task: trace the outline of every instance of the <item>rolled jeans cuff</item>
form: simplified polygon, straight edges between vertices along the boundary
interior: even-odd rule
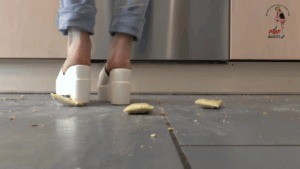
[[[111,35],[114,35],[116,33],[123,33],[131,35],[135,41],[139,40],[141,38],[143,30],[144,25],[146,21],[144,16],[140,14],[135,13],[130,11],[119,11],[114,14],[113,15],[110,27],[110,31]]]
[[[58,30],[62,32],[63,35],[68,35],[68,29],[71,27],[76,27],[82,31],[88,32],[88,33],[92,35],[94,34],[95,20],[97,10],[95,7],[91,6],[74,5],[74,6],[69,7],[61,9],[58,12],[58,16],[59,16],[57,20]]]

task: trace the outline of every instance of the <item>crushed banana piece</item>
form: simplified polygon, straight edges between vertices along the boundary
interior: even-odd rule
[[[124,112],[127,112],[129,114],[147,114],[151,112],[154,108],[153,106],[147,103],[134,103],[136,104],[132,104],[128,106],[124,109]]]
[[[199,99],[195,101],[196,104],[202,106],[203,108],[214,109],[218,109],[222,107],[223,105],[223,101],[221,100],[213,100],[203,99]]]
[[[175,129],[171,127],[166,128],[169,130],[167,131],[174,131]]]
[[[151,138],[157,138],[157,134],[153,133],[155,134],[151,134]]]
[[[52,93],[51,94],[52,98],[63,104],[67,106],[80,107],[85,106],[85,104],[71,99],[72,98],[69,98],[59,95]]]

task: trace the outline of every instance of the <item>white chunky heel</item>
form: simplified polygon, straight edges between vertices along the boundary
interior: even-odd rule
[[[111,102],[111,104],[119,105],[123,105],[130,104],[131,76],[131,70],[129,69],[114,69],[111,71],[109,77],[107,74],[104,67],[99,76],[98,87],[98,96],[100,101],[107,101]]]
[[[62,69],[60,72],[56,80],[56,94],[63,96],[68,96],[73,100],[83,103],[89,103],[90,99],[90,94],[91,82],[90,78],[91,74],[90,66],[80,65],[76,65],[71,67],[67,70],[65,74],[63,74]]]
[[[108,92],[108,89],[109,77],[106,71],[105,72],[105,68],[103,68],[99,75],[98,84],[97,82],[98,92],[98,99],[101,101],[108,101],[110,100]]]
[[[130,84],[131,76],[131,70],[129,69],[114,69],[110,72],[109,83],[109,88],[108,86],[110,96],[110,100],[112,104],[120,105],[129,104],[130,104],[130,96],[131,82]]]

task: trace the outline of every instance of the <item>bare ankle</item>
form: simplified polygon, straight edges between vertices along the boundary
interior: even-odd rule
[[[91,51],[92,45],[91,41],[90,36],[88,33],[84,32],[80,32],[76,31],[78,32],[72,33],[74,34],[69,33],[68,46],[68,56],[62,68],[64,73],[66,72],[69,67],[76,65],[85,65],[90,66],[91,64]]]
[[[131,68],[130,58],[131,54],[131,49],[133,40],[131,36],[126,34],[121,34],[117,33],[113,38],[113,42],[112,40],[110,51],[110,55],[107,61],[107,62],[106,68],[109,73],[112,69],[120,68],[124,68],[129,69]]]
[[[109,72],[114,69],[122,68],[125,69],[131,69],[131,65],[130,61],[117,61],[111,60],[107,62],[106,67],[106,71]]]

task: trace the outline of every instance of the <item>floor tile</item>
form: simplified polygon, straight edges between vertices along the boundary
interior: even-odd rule
[[[300,165],[299,157],[300,155],[300,146],[296,147],[266,146],[250,146],[246,147],[240,146],[206,146],[200,147],[185,147],[183,148],[189,160],[190,164],[193,169],[253,169],[257,168],[270,169],[298,169]]]
[[[159,99],[160,104],[164,109],[170,121],[171,125],[175,128],[176,134],[181,145],[300,145],[300,95],[295,95],[278,96],[274,95],[270,96],[256,95],[247,96],[235,95],[211,96],[183,96],[161,95]],[[225,104],[223,108],[219,110],[215,110],[203,109],[194,104],[195,100],[202,97],[212,99],[220,99],[224,100]]]
[[[26,95],[21,98],[20,95],[2,95],[0,97],[0,157],[0,168],[19,169],[55,169],[95,169],[102,168],[109,169],[160,168],[169,168],[176,169],[182,168],[181,162],[169,133],[166,128],[166,123],[159,115],[159,110],[155,109],[152,115],[134,116],[130,116],[123,112],[124,106],[112,106],[107,103],[98,103],[94,101],[87,107],[79,108],[70,108],[59,105],[47,95]],[[132,102],[148,102],[156,106],[156,96],[144,96],[133,96]],[[157,138],[150,138],[152,133],[157,133]],[[15,119],[10,120],[14,115]]]

